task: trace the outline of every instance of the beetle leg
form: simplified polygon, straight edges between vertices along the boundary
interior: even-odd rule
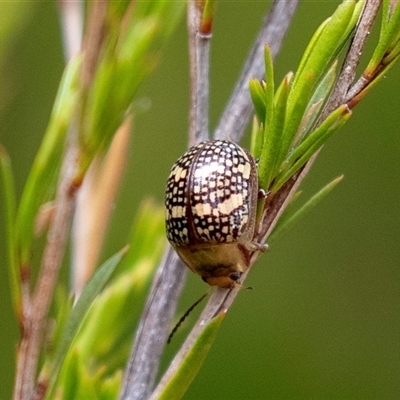
[[[268,191],[268,192],[261,188],[259,188],[258,191],[258,199],[266,199],[267,197],[270,193],[270,191]]]
[[[257,242],[249,242],[245,244],[245,247],[250,251],[259,251],[264,252],[269,249],[267,248],[269,247],[268,244],[261,244]]]

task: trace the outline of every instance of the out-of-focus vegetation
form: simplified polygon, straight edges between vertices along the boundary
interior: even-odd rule
[[[399,64],[356,110],[350,122],[325,148],[304,185],[305,194],[314,192],[332,178],[343,173],[344,180],[322,205],[292,231],[273,245],[268,253],[259,260],[247,282],[254,290],[243,292],[225,318],[215,343],[200,373],[187,393],[186,398],[333,398],[397,398],[400,394],[399,374],[400,294],[400,251],[396,235],[400,226],[399,185],[400,118],[398,114],[399,70]],[[127,169],[102,255],[103,261],[129,241],[130,228],[143,197],[150,195],[161,202],[170,165],[185,148],[188,123],[188,94],[187,47],[184,20],[165,48],[159,68],[141,88],[137,107],[143,107],[135,119]],[[57,11],[54,4],[38,3],[33,6],[27,3],[21,9],[19,28],[7,31],[4,57],[1,63],[1,141],[10,155],[16,179],[16,191],[18,200],[45,130],[64,65]],[[249,2],[219,3],[213,32],[211,80],[211,123],[215,124],[229,94],[265,9],[265,3]],[[302,2],[281,53],[276,60],[275,73],[278,80],[297,66],[305,46],[314,30],[339,2]],[[13,314],[7,272],[3,230],[0,236],[0,311],[2,315],[0,377],[4,398],[10,398],[15,361],[15,346],[20,336]],[[184,311],[204,290],[204,284],[191,275],[179,308]],[[166,359],[174,352],[185,332],[183,327],[167,350]],[[62,271],[63,281],[67,284],[69,279],[67,271]]]

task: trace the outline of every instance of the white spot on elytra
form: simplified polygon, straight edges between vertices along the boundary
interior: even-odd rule
[[[185,207],[179,206],[174,206],[171,211],[172,217],[173,218],[181,218],[185,213]]]
[[[196,204],[193,208],[193,214],[200,216],[209,215],[211,214],[211,208],[210,204],[204,203],[203,204],[199,203],[200,204]]]
[[[243,205],[243,198],[242,194],[231,194],[231,196],[223,202],[219,203],[218,206],[218,211],[221,215],[222,214],[228,215],[232,213],[232,211]]]
[[[244,178],[245,179],[249,179],[251,170],[250,163],[246,163],[244,164],[240,164],[238,168],[239,170],[239,172],[241,172]]]

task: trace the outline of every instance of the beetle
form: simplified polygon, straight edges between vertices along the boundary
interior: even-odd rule
[[[256,224],[257,204],[259,188],[256,162],[249,152],[237,144],[227,140],[209,140],[192,147],[179,158],[172,167],[167,181],[165,197],[166,226],[167,238],[183,262],[194,272],[200,275],[207,284],[224,288],[231,288],[240,283],[241,275],[249,268],[251,253],[257,250],[265,250],[266,246],[256,243],[253,239]]]

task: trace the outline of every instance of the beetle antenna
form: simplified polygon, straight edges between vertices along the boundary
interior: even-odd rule
[[[171,343],[172,338],[181,325],[188,316],[193,310],[204,298],[208,296],[211,290],[211,289],[205,293],[189,307],[189,308],[183,315],[176,324],[172,330],[167,340],[167,344]]]

